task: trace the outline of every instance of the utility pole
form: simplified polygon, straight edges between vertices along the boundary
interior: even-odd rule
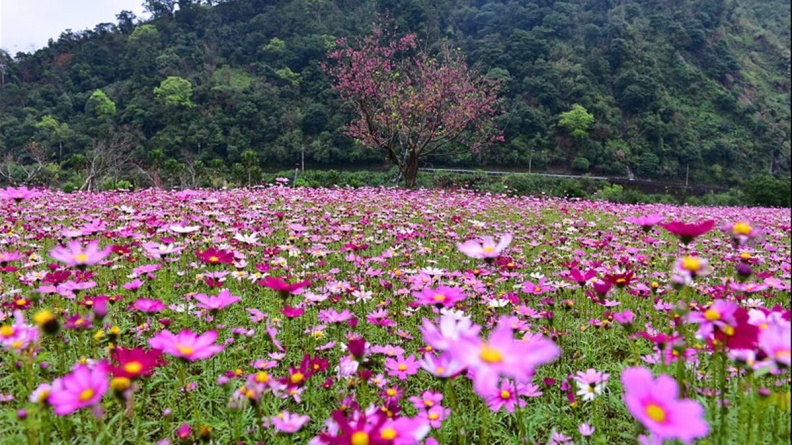
[[[686,189],[688,187],[689,179],[689,164],[688,162],[686,169],[686,174],[685,185]]]
[[[304,143],[302,143],[301,146],[301,173],[304,173],[304,160],[305,156],[304,147]]]
[[[533,148],[531,148],[529,158],[529,166],[528,173],[531,174],[532,170],[532,162],[533,152]]]

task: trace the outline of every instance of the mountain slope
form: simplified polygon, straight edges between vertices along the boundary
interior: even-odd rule
[[[506,111],[501,120],[506,141],[480,157],[461,156],[432,159],[433,165],[482,165],[586,172],[647,178],[690,178],[696,181],[733,184],[759,172],[790,175],[789,2],[780,0],[553,1],[391,0],[233,0],[211,5],[193,1],[149,0],[155,18],[143,24],[124,12],[116,24],[102,24],[90,31],[66,34],[34,54],[1,55],[7,68],[0,94],[0,150],[16,154],[35,140],[48,152],[51,172],[84,179],[97,152],[129,151],[129,162],[155,182],[228,176],[243,178],[263,168],[288,167],[299,161],[304,150],[307,165],[357,166],[383,163],[381,154],[357,146],[342,133],[348,118],[319,66],[339,36],[355,37],[368,32],[378,12],[386,11],[402,30],[415,32],[432,48],[447,40],[462,50],[477,69],[503,79]],[[581,104],[596,120],[583,137],[573,137],[558,119],[575,104]],[[187,80],[182,92],[162,89],[169,76]],[[21,153],[17,162],[31,162]]]

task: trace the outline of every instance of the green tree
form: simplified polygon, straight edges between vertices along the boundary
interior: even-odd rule
[[[153,91],[156,98],[167,107],[179,108],[182,107],[190,108],[194,106],[192,101],[193,89],[191,82],[183,78],[176,76],[169,76],[162,81],[158,87],[155,87]]]
[[[93,114],[96,118],[111,118],[117,113],[116,105],[101,89],[97,89],[90,96],[86,104],[86,111]]]
[[[581,105],[574,103],[569,111],[561,113],[559,123],[559,125],[567,129],[571,135],[577,139],[582,139],[586,137],[595,120],[594,115],[590,113]]]

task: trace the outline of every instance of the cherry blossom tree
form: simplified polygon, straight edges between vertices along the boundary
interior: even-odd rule
[[[365,146],[383,151],[389,161],[397,166],[407,187],[414,187],[421,157],[463,150],[478,151],[494,141],[502,140],[501,134],[494,124],[494,119],[501,111],[497,80],[486,77],[469,68],[458,51],[445,47],[433,55],[420,48],[416,36],[412,33],[397,38],[392,31],[383,31],[382,26],[376,26],[372,34],[353,44],[341,38],[323,68],[334,80],[333,87],[357,116],[347,127],[347,134]]]

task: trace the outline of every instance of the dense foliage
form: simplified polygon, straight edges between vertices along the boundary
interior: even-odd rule
[[[0,149],[3,153],[3,181],[20,183],[39,165],[38,182],[68,183],[77,188],[96,187],[109,177],[141,184],[194,186],[225,178],[238,183],[256,182],[262,170],[295,165],[304,153],[307,166],[382,166],[383,154],[361,146],[345,135],[344,126],[351,119],[319,66],[335,48],[337,38],[359,38],[369,33],[377,14],[387,11],[400,30],[414,32],[430,52],[446,45],[460,49],[474,68],[502,83],[505,112],[499,122],[506,140],[481,155],[466,154],[426,160],[433,165],[486,165],[572,171],[643,178],[672,178],[733,185],[759,173],[788,178],[790,167],[790,3],[782,0],[550,1],[469,1],[229,0],[224,2],[188,0],[147,0],[152,19],[142,22],[128,12],[119,13],[117,23],[98,24],[92,31],[66,32],[36,53],[0,54]]]

